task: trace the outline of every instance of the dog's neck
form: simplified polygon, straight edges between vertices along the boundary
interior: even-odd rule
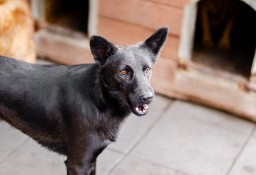
[[[97,92],[101,91],[102,92],[97,94],[102,94],[101,98],[104,102],[103,103],[105,104],[106,108],[110,110],[110,112],[113,117],[116,116],[125,118],[127,116],[131,113],[131,111],[128,104],[127,103],[124,98],[120,97],[120,95],[115,93],[108,87],[101,75],[100,70],[101,72],[100,67],[98,70],[99,72],[100,73],[95,75],[98,76],[97,79],[99,82],[100,88],[99,86],[97,91],[95,88],[96,92]],[[118,105],[118,109],[117,107]]]

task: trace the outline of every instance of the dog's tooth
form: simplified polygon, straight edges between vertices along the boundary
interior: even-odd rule
[[[148,105],[146,103],[145,105],[144,103],[143,108],[147,110],[148,109]]]
[[[134,109],[137,111],[139,111],[139,107],[138,106]]]

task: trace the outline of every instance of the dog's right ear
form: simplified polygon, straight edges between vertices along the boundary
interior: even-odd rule
[[[101,65],[102,65],[106,62],[107,58],[115,53],[117,49],[117,47],[116,47],[111,43],[104,38],[100,36],[95,36],[95,35],[91,37],[90,42],[90,46],[91,52],[94,57],[95,61]]]

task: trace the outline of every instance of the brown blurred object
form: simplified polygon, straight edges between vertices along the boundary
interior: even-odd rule
[[[28,62],[33,63],[35,62],[36,58],[35,48],[33,39],[34,29],[33,20],[31,14],[29,2],[26,0],[0,0],[0,55],[11,57]]]
[[[230,38],[233,26],[239,12],[238,9],[238,3],[237,1],[229,0],[218,1],[214,0],[203,0],[198,4],[201,9],[200,12],[201,21],[202,29],[202,44],[207,47],[211,47],[215,44],[213,39],[213,35],[214,31],[210,31],[213,27],[219,29],[220,27],[221,31],[221,35],[218,39],[218,47],[224,49],[230,48]]]

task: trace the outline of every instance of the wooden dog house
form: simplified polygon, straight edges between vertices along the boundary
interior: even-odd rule
[[[142,41],[152,34],[158,27],[165,26],[169,26],[169,32],[168,39],[161,54],[160,58],[157,62],[152,79],[153,86],[158,93],[185,100],[190,100],[202,103],[237,115],[251,120],[256,121],[256,56],[255,52],[256,42],[256,0],[232,0],[238,2],[239,6],[243,6],[245,10],[235,12],[237,16],[244,14],[240,20],[240,24],[235,27],[236,34],[232,34],[231,41],[232,48],[227,51],[218,48],[208,49],[201,46],[199,41],[201,36],[199,12],[200,12],[200,2],[209,0],[122,0],[41,0],[43,1],[31,0],[32,11],[34,16],[38,23],[40,30],[36,31],[35,39],[37,46],[37,53],[48,58],[63,64],[75,64],[93,62],[89,47],[89,37],[94,34],[102,35],[116,44],[134,44],[139,41]],[[212,31],[218,31],[213,28]]]

